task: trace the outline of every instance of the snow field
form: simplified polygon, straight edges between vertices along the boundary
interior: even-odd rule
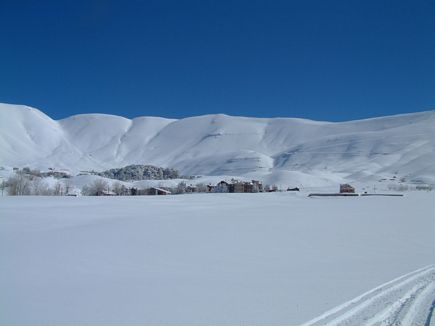
[[[0,325],[162,325],[296,325],[315,319],[310,324],[356,325],[363,321],[375,324],[393,325],[399,321],[419,324],[433,295],[433,267],[435,251],[433,193],[413,193],[397,198],[382,197],[362,198],[307,198],[301,194],[270,193],[266,194],[209,194],[151,197],[0,197]]]

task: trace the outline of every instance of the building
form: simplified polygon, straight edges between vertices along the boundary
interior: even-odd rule
[[[133,188],[127,188],[125,195],[137,196],[156,195],[167,195],[171,194],[171,192],[165,189],[156,187],[146,188],[144,189],[140,189],[132,187]]]
[[[198,188],[196,186],[190,185],[186,187],[185,192],[188,193],[194,193],[198,192]]]
[[[67,196],[72,196],[76,197],[81,195],[81,191],[79,189],[75,188],[73,189],[68,190],[65,194]]]
[[[251,192],[263,192],[263,186],[261,182],[257,180],[252,180],[253,189],[252,189],[253,191]]]
[[[241,193],[250,193],[263,192],[263,187],[260,181],[253,180],[250,182],[240,181],[232,178],[231,183],[224,181],[219,182],[214,188],[211,187],[213,186],[208,186],[211,192],[211,188],[212,190],[213,188],[213,192],[218,192]]]
[[[355,193],[355,188],[348,184],[340,184],[340,193]]]
[[[220,193],[226,193],[230,192],[230,184],[225,181],[221,181],[213,188],[213,192]]]
[[[236,181],[238,182],[230,184],[230,192],[235,193],[242,193],[246,192],[245,189],[245,183]]]
[[[116,193],[112,191],[108,190],[102,190],[100,195],[103,196],[116,196]]]
[[[169,195],[172,193],[169,191],[161,188],[155,187],[150,187],[152,188],[148,189],[148,195]]]

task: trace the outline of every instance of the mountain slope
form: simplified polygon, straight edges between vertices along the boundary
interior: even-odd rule
[[[150,164],[178,169],[184,174],[227,175],[242,175],[276,179],[293,178],[302,174],[320,178],[341,180],[345,178],[355,180],[377,177],[394,173],[412,179],[435,180],[435,111],[417,113],[337,123],[285,118],[264,119],[215,115],[208,115],[177,120],[154,117],[140,117],[132,120],[112,115],[94,114],[77,115],[58,121],[53,120],[37,109],[16,105],[0,104],[0,166],[28,166],[41,168],[56,167],[67,168],[73,171],[94,169],[99,170],[133,164]]]

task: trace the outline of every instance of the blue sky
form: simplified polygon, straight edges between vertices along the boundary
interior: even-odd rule
[[[101,112],[131,117],[150,115],[176,118],[213,113],[266,117],[298,117],[336,121],[435,109],[435,1],[402,1],[363,0],[323,1],[140,1],[79,0],[71,1],[15,1],[1,0],[0,8],[0,102],[24,104],[36,107],[56,119],[79,113]]]

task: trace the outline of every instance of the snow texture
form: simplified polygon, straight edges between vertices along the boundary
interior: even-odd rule
[[[434,297],[435,224],[432,193],[413,192],[400,197],[308,198],[303,193],[205,194],[171,196],[111,197],[0,197],[0,325],[75,325],[184,325],[189,326],[202,325],[299,325],[425,325]]]

